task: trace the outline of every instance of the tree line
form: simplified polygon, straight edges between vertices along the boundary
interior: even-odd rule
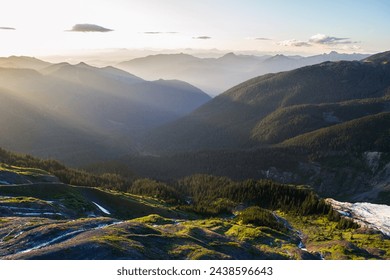
[[[136,179],[113,173],[93,174],[85,171],[69,168],[54,160],[41,160],[28,155],[19,155],[8,152],[0,148],[0,161],[6,164],[17,166],[42,169],[58,177],[61,182],[73,185],[95,187],[106,189],[111,189],[139,195],[157,198],[186,211],[191,211],[204,216],[230,215],[239,206],[249,207],[254,206],[270,210],[281,210],[287,212],[292,212],[299,215],[326,214],[329,220],[338,221],[342,229],[355,226],[354,224],[341,218],[339,214],[329,205],[325,203],[323,199],[319,198],[313,190],[308,187],[282,184],[267,180],[256,180],[250,179],[242,181],[234,181],[228,178],[202,174],[192,175],[179,180],[168,182],[161,182],[150,179]],[[256,215],[267,221],[272,222],[268,212],[256,210],[248,213],[254,217],[248,219],[255,220]]]

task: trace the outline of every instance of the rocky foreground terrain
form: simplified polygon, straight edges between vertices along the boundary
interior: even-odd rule
[[[324,215],[308,215],[303,217],[292,213],[276,210],[272,212],[278,227],[261,226],[243,222],[240,218],[240,211],[246,210],[244,205],[229,216],[203,217],[191,212],[187,212],[154,198],[138,196],[127,193],[103,190],[93,188],[73,186],[61,183],[59,179],[42,170],[15,167],[2,165],[0,192],[0,259],[7,259],[390,259],[390,242],[388,234],[388,216],[376,221],[385,221],[383,227],[366,226],[373,221],[368,221],[359,228],[342,229],[337,222],[328,220]],[[332,200],[330,202],[337,210],[350,218],[356,218],[353,204],[345,204]],[[381,212],[385,217],[389,212]],[[361,222],[366,218],[360,215]]]

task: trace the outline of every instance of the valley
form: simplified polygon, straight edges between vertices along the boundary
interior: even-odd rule
[[[0,146],[5,148],[46,158],[51,157],[72,165],[77,166],[101,160],[112,159],[136,151],[139,135],[150,129],[171,121],[188,113],[210,99],[207,94],[189,84],[179,81],[147,81],[113,67],[98,68],[82,63],[71,65],[67,63],[51,64],[35,59],[9,57],[7,63],[13,63],[13,68],[0,68],[0,94],[2,101],[0,105],[0,124],[3,135],[0,139]],[[45,66],[44,68],[32,69],[36,64]]]
[[[362,54],[342,54],[335,52],[324,54],[305,57],[299,56],[288,56],[279,54],[271,56],[271,55],[256,56],[252,55],[241,55],[230,52],[217,58],[201,58],[183,53],[175,54],[164,54],[152,55],[122,62],[116,65],[116,67],[142,77],[149,80],[166,79],[177,79],[185,81],[198,87],[213,96],[220,94],[234,86],[255,77],[269,73],[273,73],[291,70],[305,66],[316,64],[327,61],[352,60],[360,60],[369,56]]]
[[[51,63],[28,57],[0,58],[0,259],[250,259],[390,259],[389,213],[390,197],[390,51],[373,55],[349,55],[351,61],[343,60],[337,53],[310,58],[279,56],[259,57],[228,54],[216,59],[197,58],[186,54],[152,56],[116,64],[130,73],[111,66],[99,68],[87,64]],[[214,94],[222,87],[230,88],[213,98],[187,81],[203,89],[211,86],[196,83],[206,76],[215,83]],[[156,75],[171,67],[162,80],[145,72],[153,64]],[[239,64],[248,74],[238,70],[226,73]]]

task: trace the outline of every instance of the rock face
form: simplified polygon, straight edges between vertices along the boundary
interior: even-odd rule
[[[230,224],[221,220],[215,220],[209,225],[207,220],[198,222],[190,221],[165,219],[155,214],[144,218],[127,221],[120,221],[108,218],[95,218],[69,221],[63,220],[56,221],[42,218],[29,219],[16,217],[4,219],[0,231],[0,259],[129,259],[133,260],[152,259],[284,259],[290,258],[281,252],[268,252],[255,247],[256,243],[248,239],[244,241],[237,239],[235,231],[220,232],[219,227]],[[295,247],[294,251],[295,258],[308,259],[319,259],[319,255],[299,248],[299,239],[293,235],[289,236],[278,236],[283,239],[283,243]],[[268,235],[267,242],[278,243],[277,238]],[[33,225],[25,226],[33,221]]]
[[[382,153],[380,152],[374,152],[368,151],[364,153],[364,156],[366,160],[367,164],[372,171],[373,172],[377,171],[377,170],[379,166],[380,160]]]
[[[359,257],[381,259],[390,258],[383,236],[378,234],[372,235],[360,234],[357,241],[334,240],[335,236],[342,236],[344,231],[337,228],[337,222],[327,219],[327,214],[298,216],[294,211],[273,212],[259,207],[250,207],[252,200],[244,201],[234,209],[236,215],[228,215],[224,213],[219,216],[204,218],[179,203],[172,205],[155,198],[87,187],[72,186],[54,182],[37,182],[38,178],[47,179],[50,175],[39,169],[3,166],[3,170],[7,168],[16,174],[13,181],[11,175],[6,177],[10,184],[0,185],[0,259],[70,259],[74,260],[89,259],[127,260],[166,259],[274,259],[291,259],[352,258]],[[355,215],[386,234],[389,227],[388,219],[381,219],[379,215],[385,213],[384,209],[376,211],[377,216],[368,217],[367,210],[374,209],[371,205],[363,205],[356,215],[350,210],[341,210],[351,205],[347,205],[339,211],[350,216]],[[291,179],[291,173],[281,173],[276,169],[268,169],[268,177]],[[35,183],[16,184],[20,178],[16,175],[25,176],[26,180],[35,178]],[[319,201],[313,192],[302,204],[302,208],[309,201]],[[272,223],[262,223],[264,212]],[[291,194],[283,197],[286,201],[297,198]],[[297,187],[303,194],[310,190],[306,188]],[[372,244],[378,245],[379,249],[371,250]],[[345,251],[333,253],[340,248],[346,248]],[[291,188],[295,187],[282,185],[280,189]],[[260,213],[253,219],[250,213]],[[255,195],[257,190],[253,188],[250,193]],[[385,227],[379,225],[377,221],[382,221]],[[247,212],[246,222],[242,215]],[[367,240],[375,240],[370,243],[366,244]]]

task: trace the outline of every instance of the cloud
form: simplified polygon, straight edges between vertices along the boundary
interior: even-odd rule
[[[212,38],[208,36],[207,36],[200,36],[196,37],[193,37],[193,39],[207,40]]]
[[[15,28],[9,27],[0,27],[0,30],[17,30]]]
[[[288,47],[311,47],[315,45],[334,46],[334,47],[338,45],[347,45],[359,43],[360,42],[351,41],[350,38],[342,38],[330,36],[322,34],[317,34],[312,36],[311,36],[308,41],[301,41],[294,39],[277,42],[278,45]]]
[[[75,24],[72,29],[66,31],[75,32],[109,32],[114,30],[110,29],[97,25],[93,24]]]
[[[348,44],[354,44],[359,42],[355,42],[348,40],[351,38],[344,38],[334,37],[323,34],[317,34],[310,37],[309,42],[311,43],[325,45],[329,45]]]
[[[265,41],[272,41],[272,39],[264,37],[247,37],[244,39],[248,40],[252,40]]]
[[[304,41],[299,41],[295,39],[290,39],[292,40],[286,40],[278,42],[277,44],[281,46],[292,47],[308,47],[313,46],[309,43]]]

